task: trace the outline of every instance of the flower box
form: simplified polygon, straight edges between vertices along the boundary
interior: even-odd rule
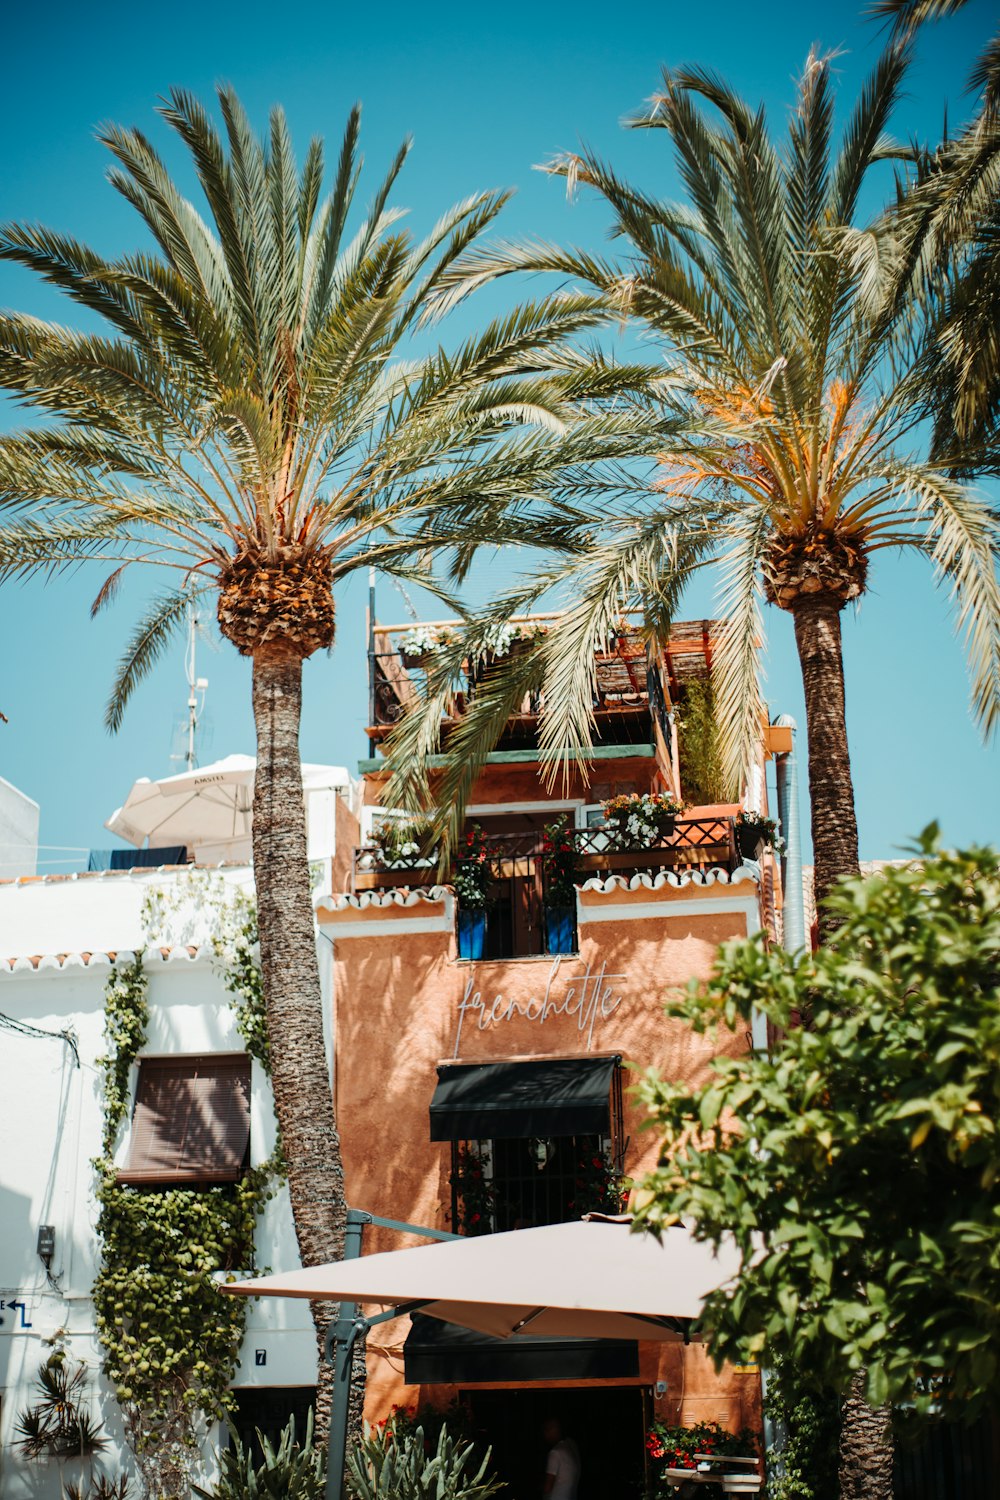
[[[609,850],[598,853],[589,853],[581,856],[580,863],[582,870],[592,872],[601,871],[644,870],[666,868],[673,868],[677,861],[677,851],[672,847],[661,847],[652,849],[637,849],[630,851]]]
[[[762,858],[763,848],[775,846],[777,827],[774,820],[767,819],[758,813],[744,811],[736,818],[735,831],[738,850],[743,858],[758,861]],[[777,847],[781,846],[777,840]]]
[[[429,863],[419,867],[365,870],[355,871],[355,891],[403,887],[425,887],[435,884],[434,867]]]

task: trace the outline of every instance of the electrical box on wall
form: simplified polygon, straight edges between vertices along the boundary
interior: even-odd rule
[[[55,1230],[53,1225],[41,1225],[38,1230],[37,1239],[37,1253],[39,1258],[48,1270],[51,1266],[54,1257],[55,1243]]]

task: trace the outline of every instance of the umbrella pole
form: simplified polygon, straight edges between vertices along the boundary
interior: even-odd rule
[[[352,1383],[354,1346],[356,1339],[367,1333],[371,1326],[391,1320],[408,1311],[415,1311],[426,1304],[418,1301],[387,1311],[371,1319],[360,1316],[356,1302],[342,1302],[339,1315],[327,1330],[325,1356],[334,1366],[330,1435],[327,1457],[326,1500],[342,1500],[346,1460],[346,1445]],[[345,1231],[344,1261],[361,1256],[364,1226],[372,1224],[437,1240],[450,1240],[458,1238],[455,1234],[388,1219],[360,1210],[348,1209]]]
[[[334,1366],[330,1435],[327,1459],[326,1500],[341,1500],[344,1481],[347,1431],[351,1394],[354,1344],[357,1337],[367,1331],[367,1321],[358,1317],[357,1303],[345,1302],[340,1305],[339,1316],[329,1327],[326,1338],[326,1357]],[[345,1232],[344,1261],[360,1257],[364,1225],[372,1221],[372,1215],[348,1208]]]

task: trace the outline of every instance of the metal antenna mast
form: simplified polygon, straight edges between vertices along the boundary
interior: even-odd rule
[[[185,654],[185,675],[188,688],[187,715],[185,730],[186,741],[182,752],[171,756],[171,760],[180,761],[188,772],[198,767],[196,736],[199,722],[203,711],[208,683],[207,678],[197,676],[196,659],[197,642],[200,620],[198,609],[192,599],[187,606],[187,644]]]

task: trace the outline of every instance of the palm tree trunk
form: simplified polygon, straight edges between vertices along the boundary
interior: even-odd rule
[[[873,1409],[864,1398],[865,1372],[860,1370],[855,1376],[843,1407],[839,1462],[840,1478],[840,1500],[893,1500],[893,1446],[889,1408]]]
[[[792,611],[805,694],[815,891],[821,937],[827,935],[836,924],[823,910],[821,902],[839,877],[859,874],[858,837],[846,726],[845,691],[840,622],[841,606],[830,594],[802,594],[796,600]],[[873,1410],[864,1399],[865,1372],[859,1372],[842,1407],[839,1452],[840,1500],[892,1500],[893,1448],[888,1410]]]
[[[815,888],[821,933],[829,928],[829,919],[825,920],[820,903],[838,878],[859,873],[858,837],[846,726],[844,674],[841,643],[840,614],[842,606],[829,594],[800,594],[792,607],[796,640],[805,693],[809,783]]]
[[[302,658],[265,645],[253,657],[253,708],[258,739],[253,814],[253,850],[263,984],[271,1050],[271,1080],[286,1166],[295,1230],[303,1266],[315,1265],[343,1258],[346,1211],[340,1143],[334,1115],[322,1020],[322,1006],[306,839],[306,821],[299,746],[302,675]],[[329,1380],[320,1378],[316,1418],[318,1435],[324,1436],[329,1416]],[[336,1305],[315,1303],[312,1308],[322,1360],[323,1338]]]

